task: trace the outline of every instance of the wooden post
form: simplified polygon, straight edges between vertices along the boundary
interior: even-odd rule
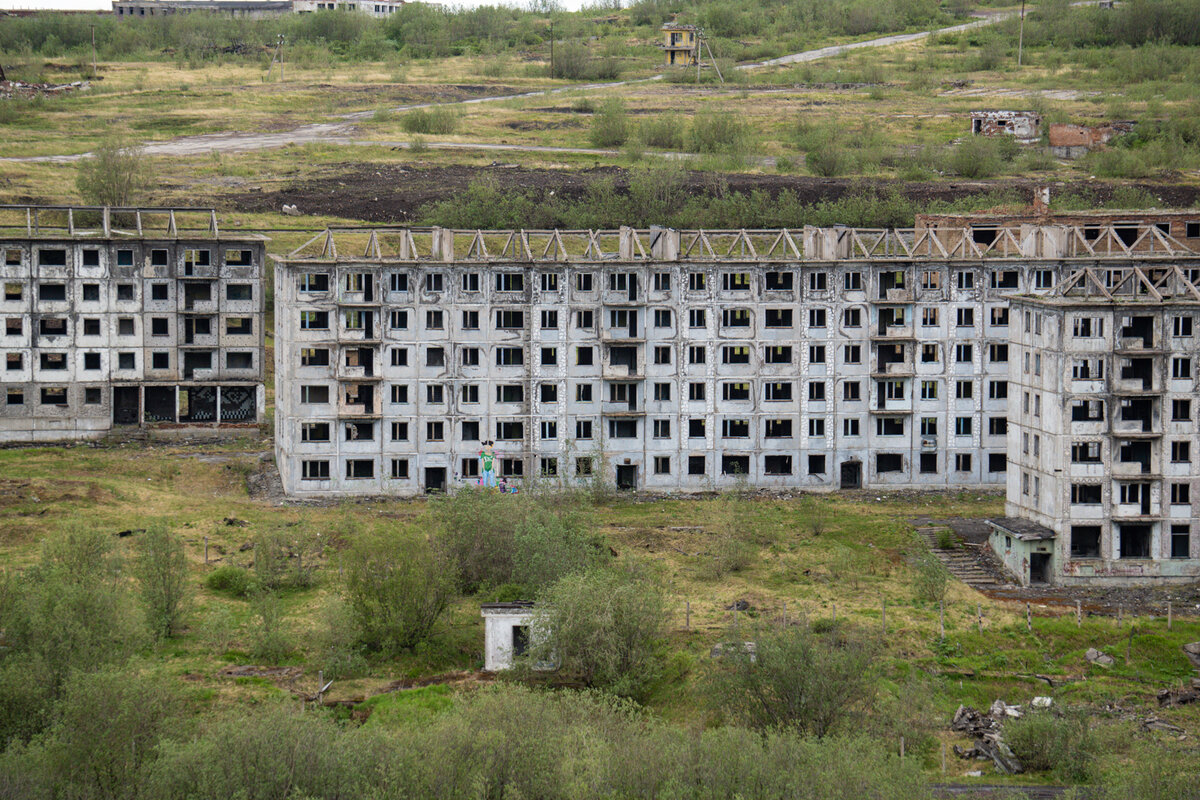
[[[737,602],[735,601],[733,605],[733,624],[734,632],[737,633],[738,629],[738,611]]]
[[[837,608],[836,604],[833,604],[832,608],[833,616],[833,622],[836,623],[837,617]]]
[[[944,618],[944,601],[939,601],[939,636],[942,641],[945,637]]]
[[[1026,602],[1026,609],[1027,632],[1032,632],[1031,616],[1031,610],[1030,603]]]
[[[977,602],[977,624],[978,632],[982,634],[982,617],[981,604]]]
[[[1172,626],[1172,604],[1169,600],[1167,606],[1167,630],[1170,630]]]
[[[946,772],[946,747],[945,742],[941,742],[941,769],[943,776]]]
[[[685,601],[685,628],[690,630],[690,617],[691,613],[690,608],[690,601]]]
[[[1077,627],[1081,627],[1082,616],[1081,611],[1081,601],[1077,599],[1076,604],[1076,611]]]
[[[204,563],[207,565],[209,562],[209,540],[208,536],[204,536]]]
[[[905,739],[902,734],[900,737],[900,757],[902,760],[905,756]]]
[[[783,600],[782,607],[781,628],[786,630],[787,622],[787,602]]]
[[[1123,605],[1119,604],[1118,607],[1118,611],[1116,623],[1118,628],[1122,625],[1123,609]]]
[[[91,25],[91,32],[92,57],[93,67],[93,78],[95,78],[97,74],[97,64],[95,40],[95,25]]]
[[[886,599],[882,599],[881,616],[881,626],[883,635],[886,636],[887,632],[886,615]]]

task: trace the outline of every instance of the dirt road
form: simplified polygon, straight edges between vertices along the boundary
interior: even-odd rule
[[[308,143],[373,146],[408,147],[405,142],[377,142],[353,138],[355,122],[370,118],[376,112],[372,110],[342,115],[336,118],[344,122],[316,123],[281,132],[232,132],[184,137],[168,141],[148,144],[143,147],[145,154],[156,156],[191,156],[213,152],[236,153]],[[737,69],[750,70],[775,65],[813,61],[837,55],[855,49],[903,44],[937,34],[951,33],[994,23],[1006,18],[1007,14],[999,13],[967,23],[927,32],[893,35],[859,42],[816,49],[752,64],[740,65]],[[648,78],[562,87],[543,91],[479,97],[447,103],[423,103],[393,107],[393,111],[399,112],[441,105],[466,105],[583,91],[602,91],[661,80],[663,75]],[[616,151],[599,149],[477,143],[428,142],[429,148],[544,153],[614,155]],[[91,153],[40,156],[4,157],[0,161],[35,163],[69,163],[88,157]],[[690,154],[669,153],[657,155],[669,158],[690,158]],[[763,166],[772,166],[773,159],[761,159]]]

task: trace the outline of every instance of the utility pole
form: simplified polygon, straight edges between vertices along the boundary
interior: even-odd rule
[[[1019,38],[1017,66],[1022,66],[1023,44],[1023,30],[1025,14],[1025,0],[1022,0],[1021,4],[1020,15]]]

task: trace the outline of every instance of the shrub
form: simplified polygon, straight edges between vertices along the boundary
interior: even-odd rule
[[[843,174],[852,168],[852,160],[844,149],[833,143],[828,143],[819,146],[806,154],[805,163],[809,170],[815,175],[823,177],[835,177]]]
[[[321,549],[320,539],[306,529],[292,532],[264,531],[254,536],[254,571],[259,585],[272,591],[284,588],[307,588],[313,584],[318,554]]]
[[[1005,722],[1005,739],[1027,770],[1052,773],[1062,780],[1072,782],[1087,782],[1092,778],[1096,751],[1096,744],[1086,716],[1083,712],[1068,711],[1060,715],[1047,710],[1032,712],[1021,718]]]
[[[339,598],[334,598],[323,610],[323,626],[319,638],[319,653],[317,662],[326,679],[337,679],[341,680],[364,676],[368,671],[368,665],[357,637],[353,618],[347,605]]]
[[[188,563],[182,539],[161,523],[154,523],[139,538],[134,572],[139,583],[146,612],[146,620],[154,636],[161,638],[171,637],[179,631],[189,610],[190,588],[188,581]]]
[[[997,147],[991,140],[978,136],[967,136],[951,152],[948,165],[950,170],[963,177],[971,179],[984,178],[994,176],[1000,170],[1000,159],[997,153]]]
[[[524,587],[528,597],[567,574],[585,569],[597,563],[603,542],[591,530],[583,513],[571,497],[535,492],[513,495],[465,486],[454,494],[438,501],[433,507],[437,534],[436,543],[456,569],[459,587],[464,591],[473,593],[491,587],[514,584]]]
[[[345,593],[351,616],[362,644],[372,650],[392,654],[412,647],[428,638],[450,599],[453,580],[445,562],[424,539],[398,533],[371,533],[359,537],[345,553]]]
[[[781,631],[760,631],[755,638],[755,652],[752,659],[737,640],[728,648],[714,679],[714,697],[731,715],[760,730],[786,729],[805,735],[823,737],[844,726],[858,710],[870,706],[873,682],[872,671],[876,653],[866,636],[855,631],[839,627],[826,634],[819,634],[804,627],[794,627]]]
[[[677,151],[683,150],[685,146],[686,123],[681,115],[672,113],[647,119],[642,122],[639,128],[639,137],[646,146],[663,149]]]
[[[84,203],[93,205],[116,206],[128,206],[142,202],[153,177],[147,160],[140,148],[112,139],[100,145],[92,155],[79,163],[76,179],[76,187]]]
[[[538,662],[556,662],[563,674],[577,679],[589,687],[603,689],[618,695],[636,698],[644,697],[660,670],[658,647],[665,633],[665,602],[660,588],[647,577],[624,571],[600,570],[591,573],[567,575],[540,595],[531,628],[531,645],[520,668],[527,673]]]
[[[256,593],[260,587],[257,577],[252,573],[244,568],[233,565],[223,565],[213,570],[205,579],[205,586],[211,590],[228,594],[237,597],[248,597]]]
[[[625,143],[629,135],[627,113],[623,102],[616,98],[610,98],[603,103],[599,111],[593,119],[589,135],[589,139],[594,146],[604,148],[619,147]]]
[[[415,109],[404,114],[400,119],[401,126],[407,133],[422,134],[452,134],[456,129],[459,122],[458,113],[452,108],[445,106],[434,106],[427,109]]]
[[[915,565],[914,588],[918,599],[929,602],[940,602],[944,601],[951,577],[942,562],[927,548],[922,547],[915,557]]]
[[[730,112],[699,113],[693,119],[689,133],[690,148],[693,152],[737,156],[744,155],[750,146],[750,131],[747,125]]]
[[[250,653],[253,658],[268,663],[277,663],[286,658],[293,650],[292,641],[284,629],[282,612],[276,595],[268,591],[263,591],[253,600],[251,622],[251,642]]]

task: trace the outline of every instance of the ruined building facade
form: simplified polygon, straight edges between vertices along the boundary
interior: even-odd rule
[[[265,250],[262,236],[219,232],[212,211],[4,208],[0,209],[0,304],[3,396],[0,400],[0,442],[23,442],[95,438],[118,426],[231,429],[258,424],[264,408],[263,334],[264,300],[262,273]]]
[[[1200,398],[1196,384],[1200,358],[1200,266],[1141,262],[1114,268],[1090,264],[1070,274],[1051,294],[1040,297],[1021,296],[1012,299],[1013,366],[1010,382],[1010,467],[1007,490],[1007,514],[1042,526],[1044,534],[1012,536],[1001,522],[992,537],[993,546],[1022,580],[1100,583],[1132,579],[1195,580],[1200,574],[1200,530],[1195,525],[1200,494]]]
[[[408,495],[478,482],[483,442],[494,441],[497,475],[510,479],[599,480],[651,491],[697,491],[736,485],[812,488],[1003,486],[1009,474],[1013,296],[1046,296],[1081,264],[1142,259],[1194,259],[1182,220],[1145,224],[1034,225],[975,220],[952,227],[940,217],[907,231],[806,230],[737,232],[622,231],[572,233],[403,230],[329,234],[277,262],[277,455],[285,489],[295,495],[366,494]]]

